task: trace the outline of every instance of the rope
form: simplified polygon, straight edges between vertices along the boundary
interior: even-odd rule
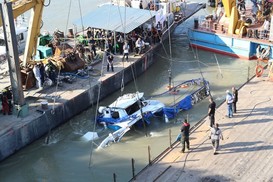
[[[218,60],[216,56],[216,54],[214,54],[215,59],[217,63],[218,69],[221,76],[223,79],[223,75],[219,64]]]
[[[81,7],[80,0],[78,0],[79,7],[81,20],[82,28],[82,32],[84,32],[84,27],[83,23],[82,12]],[[66,29],[67,29],[67,28],[66,27]]]
[[[196,46],[196,52],[192,51],[194,56],[195,57],[198,64],[198,68],[201,76],[203,79],[204,80],[205,80],[204,77],[200,64],[201,61],[199,59],[198,50]],[[193,48],[190,40],[188,36],[188,40],[193,51]],[[211,93],[209,90],[209,94],[211,97]]]
[[[99,83],[98,94],[96,104],[96,109],[95,116],[94,120],[95,120],[93,127],[93,131],[96,131],[96,123],[97,125],[96,121],[98,113],[97,113],[99,105],[100,96],[101,90],[101,85],[102,85],[101,81]],[[90,168],[92,163],[92,159],[94,144],[98,145],[96,143],[92,141],[91,144],[90,156],[89,161],[89,168]],[[99,80],[102,80],[101,79],[103,74],[103,69],[105,62],[106,58],[106,54],[104,52],[101,66],[101,75]],[[107,24],[109,28],[110,23],[109,25],[110,20],[111,10],[111,6],[109,6],[108,17],[108,22]],[[105,42],[105,49],[106,51],[106,46],[107,44],[105,40]]]
[[[124,54],[122,59],[123,63],[122,75],[121,84],[121,96],[123,93],[125,84],[124,86],[124,57],[125,59]],[[125,43],[126,39],[126,33],[125,35],[126,29],[126,6],[124,6],[124,12],[125,10],[124,15],[124,25],[122,22],[124,37],[123,39]],[[122,21],[120,10],[119,8],[120,17]],[[120,0],[119,0],[119,4],[120,2]]]
[[[124,62],[122,63],[123,67],[122,72],[121,87],[121,96],[123,94],[124,88],[125,87],[124,82]]]
[[[54,114],[55,114],[55,107],[57,94],[60,78],[60,73],[61,69],[59,69],[58,72],[57,83],[55,89],[54,96],[53,100],[54,100],[52,109],[51,113]],[[66,33],[69,21],[69,19],[71,8],[71,1],[73,0],[70,0],[68,12],[68,15],[66,25],[66,29],[65,33]],[[63,44],[62,50],[65,50],[63,49],[65,48]]]

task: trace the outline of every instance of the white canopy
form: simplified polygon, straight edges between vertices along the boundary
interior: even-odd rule
[[[147,10],[128,7],[114,5],[110,4],[106,4],[97,8],[83,17],[75,21],[74,23],[76,26],[85,27],[85,28],[89,27],[107,30],[123,33],[128,33],[130,32],[139,26],[143,24],[155,16],[156,12]]]

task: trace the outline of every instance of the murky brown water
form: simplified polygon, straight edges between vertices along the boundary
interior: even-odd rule
[[[153,119],[151,125],[145,129],[143,128],[134,128],[125,136],[121,142],[101,150],[95,150],[100,140],[96,141],[92,144],[80,138],[88,131],[94,131],[94,114],[95,108],[90,108],[53,131],[50,135],[50,140],[49,145],[44,144],[45,138],[39,140],[21,150],[11,157],[0,163],[0,181],[6,182],[17,181],[23,182],[36,181],[63,181],[67,182],[71,181],[113,181],[113,173],[117,174],[117,181],[127,181],[132,177],[131,162],[132,157],[135,161],[135,171],[138,172],[148,164],[148,146],[151,147],[152,158],[154,158],[169,146],[169,131],[171,128],[173,141],[175,139],[180,130],[180,123],[176,121],[188,117],[192,125],[201,119],[207,112],[208,101],[204,100],[189,111],[180,113],[177,118],[166,124],[162,118]],[[224,100],[226,89],[231,89],[232,85],[238,87],[248,80],[249,74],[253,75],[255,66],[254,62],[236,59],[216,54],[220,66],[220,70],[216,63],[215,55],[212,52],[196,51],[200,61],[199,64],[194,58],[193,52],[188,46],[188,38],[182,35],[188,30],[184,27],[193,26],[193,21],[191,20],[178,27],[172,35],[172,53],[173,61],[172,66],[173,82],[180,82],[189,79],[202,77],[200,71],[210,83],[212,94],[216,100],[217,105]],[[170,64],[164,50],[169,50],[168,44],[164,42],[164,48],[156,54],[157,61],[149,70],[138,78],[136,83],[138,90],[145,92],[145,95],[151,95],[165,91],[168,81],[168,71]],[[52,2],[51,6],[56,8],[44,13],[53,16],[56,18],[50,20],[55,25],[62,25],[61,29],[66,27],[64,22],[60,20],[67,18],[64,6],[67,6],[68,1],[62,0]],[[102,101],[100,105],[105,105],[110,103],[121,94],[119,90]],[[125,86],[125,92],[134,92],[137,90],[134,83],[132,82]],[[92,1],[82,0],[81,3],[82,7],[86,9],[93,6]],[[102,128],[97,126],[96,129],[100,137],[105,137],[107,133]],[[78,5],[74,0],[74,16],[77,17]],[[201,10],[199,15],[204,15],[207,11]],[[48,30],[54,30],[55,28],[52,24]],[[45,25],[49,22],[49,18],[46,16]],[[148,137],[144,136],[147,132]]]

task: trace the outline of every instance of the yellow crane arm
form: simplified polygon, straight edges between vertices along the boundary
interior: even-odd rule
[[[30,10],[31,10],[31,16],[29,20],[28,35],[24,54],[23,65],[26,66],[27,62],[31,61],[32,56],[36,54],[37,45],[37,41],[40,34],[40,27],[42,18],[42,14],[45,0],[11,0],[10,2],[14,3],[13,4],[13,14],[14,18],[16,18],[26,12]],[[0,19],[0,26],[2,26],[2,22]]]
[[[42,3],[43,5],[44,0],[11,0],[9,1],[13,3],[13,15],[15,19],[19,16],[31,9],[35,7],[36,5],[37,4]],[[2,21],[0,18],[0,26],[2,26]]]

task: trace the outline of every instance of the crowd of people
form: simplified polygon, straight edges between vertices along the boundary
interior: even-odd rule
[[[107,71],[114,71],[113,64],[116,55],[122,55],[122,61],[128,61],[130,53],[136,56],[140,55],[146,52],[149,47],[158,43],[161,41],[163,26],[160,22],[157,22],[155,26],[149,27],[144,27],[142,26],[138,27],[129,33],[127,34],[109,31],[101,29],[97,29],[88,27],[86,33],[86,41],[89,48],[88,49],[91,54],[90,58],[84,55],[86,50],[83,45],[78,45],[76,49],[79,54],[80,58],[81,58],[87,63],[85,64],[90,64],[90,60],[94,60],[97,55],[97,51],[101,51],[105,52],[107,64]]]
[[[157,43],[162,39],[160,39],[162,32],[163,27],[161,23],[159,22],[155,25],[157,26],[153,26],[150,28],[146,27],[144,28],[141,26],[135,29],[131,32],[127,34],[122,33],[118,33],[114,34],[114,32],[100,29],[95,29],[90,27],[88,28],[86,33],[89,47],[92,52],[92,57],[96,56],[96,51],[99,49],[103,51],[105,50],[109,50],[113,54],[118,54],[123,55],[125,50],[126,55],[130,53],[140,54],[144,49],[146,44],[147,45],[152,45]],[[126,44],[126,47],[123,46]]]
[[[32,69],[36,82],[35,87],[42,90],[45,85],[45,83],[49,85],[49,86],[57,84],[57,81],[58,69],[55,64],[54,64],[52,60],[48,59],[47,63],[45,64],[41,61],[37,62],[34,64]]]

